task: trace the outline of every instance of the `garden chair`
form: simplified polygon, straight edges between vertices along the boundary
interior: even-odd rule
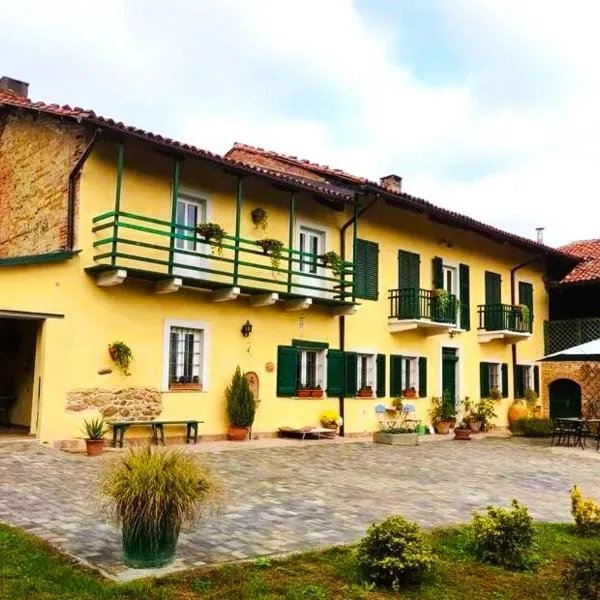
[[[415,405],[411,404],[403,404],[402,409],[402,425],[412,425],[416,428],[421,422],[421,420],[416,418],[416,409]]]
[[[388,411],[386,406],[382,404],[377,404],[375,407],[375,411],[379,422],[380,428],[383,429],[397,427],[400,419],[394,418],[389,418]]]

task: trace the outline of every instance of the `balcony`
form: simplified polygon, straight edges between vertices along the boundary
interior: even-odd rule
[[[180,287],[195,288],[209,291],[212,301],[234,300],[239,296],[247,296],[250,306],[262,306],[280,303],[285,310],[304,310],[315,304],[331,307],[332,314],[353,314],[357,308],[353,300],[353,263],[343,261],[336,267],[325,263],[322,256],[283,247],[274,253],[268,248],[264,249],[254,240],[228,235],[223,236],[221,240],[202,238],[195,228],[144,216],[120,211],[110,211],[94,218],[92,230],[96,236],[94,243],[94,265],[85,270],[95,275],[98,285],[105,286],[118,285],[128,278],[152,281],[154,293],[176,292]]]
[[[389,290],[388,298],[390,302],[390,310],[388,320],[388,329],[391,334],[416,329],[423,329],[426,334],[437,334],[456,329],[457,305],[456,296],[451,294],[441,294],[437,291],[414,288],[404,288],[400,289]]]
[[[478,329],[479,342],[484,343],[496,340],[503,340],[507,343],[514,343],[530,337],[532,330],[532,320],[530,315],[524,314],[523,309],[519,306],[503,304],[491,304],[487,305],[478,305],[479,322]]]

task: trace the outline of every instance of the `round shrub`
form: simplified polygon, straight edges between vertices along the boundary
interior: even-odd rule
[[[391,588],[397,590],[406,585],[419,583],[431,570],[435,563],[435,557],[426,541],[423,533],[418,525],[400,516],[392,516],[382,522],[371,525],[359,545],[357,557],[358,566],[365,577],[379,586]]]
[[[600,596],[600,550],[594,550],[574,559],[571,564],[565,572],[563,581],[565,592],[573,597],[583,600],[597,600]]]
[[[592,498],[584,498],[576,484],[571,491],[571,510],[575,523],[576,534],[583,536],[595,536],[600,534],[600,507]]]
[[[552,435],[553,429],[553,425],[551,420],[546,418],[528,417],[523,417],[514,421],[511,427],[512,434],[521,435],[525,437],[548,437]]]
[[[512,569],[523,569],[533,564],[533,557],[531,553],[534,547],[534,533],[533,520],[526,506],[513,499],[511,509],[489,506],[486,513],[475,513],[471,524],[475,553],[480,560],[500,565]]]

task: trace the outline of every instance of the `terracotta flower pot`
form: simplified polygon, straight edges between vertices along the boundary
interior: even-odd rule
[[[86,439],[86,452],[88,456],[96,456],[102,453],[104,448],[104,444],[105,440],[104,439],[94,440],[90,439]]]
[[[511,406],[508,411],[508,419],[511,426],[517,419],[527,417],[529,413],[527,408],[525,404],[520,402],[514,402]]]
[[[357,394],[358,397],[365,398],[370,398],[373,396],[373,392],[371,391],[359,390]]]
[[[453,417],[449,419],[448,420],[450,429],[454,429],[456,423],[456,419],[457,418]]]
[[[309,391],[311,390],[304,389],[301,389],[297,390],[297,397],[310,397],[311,392]]]
[[[468,422],[469,428],[472,432],[476,433],[480,431],[483,424],[481,421],[470,421]]]
[[[403,398],[409,398],[413,399],[416,398],[416,391],[414,390],[407,390],[402,393]]]
[[[229,440],[234,441],[244,441],[248,434],[249,428],[245,427],[230,426],[228,434]]]
[[[467,428],[456,428],[454,429],[455,439],[458,440],[467,441],[471,440],[471,430]]]
[[[434,429],[437,434],[446,435],[449,433],[450,427],[450,422],[448,421],[436,421],[433,423]]]
[[[319,398],[323,397],[323,390],[321,389],[313,389],[315,390],[310,390],[310,396],[314,398]]]

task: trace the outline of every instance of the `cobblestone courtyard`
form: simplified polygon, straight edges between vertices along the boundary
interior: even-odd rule
[[[600,487],[600,454],[590,447],[586,451],[549,447],[549,442],[490,438],[466,443],[446,441],[411,447],[395,447],[366,443],[303,445],[208,452],[195,448],[226,484],[227,496],[220,515],[210,518],[196,534],[181,536],[175,569],[309,549],[325,545],[357,541],[371,522],[391,513],[400,513],[428,527],[468,521],[472,511],[491,503],[506,505],[514,497],[528,505],[537,520],[564,521],[570,519],[568,490],[576,482],[582,484],[583,492],[593,496]],[[97,482],[107,454],[97,459],[63,453],[29,441],[0,444],[0,521],[18,526],[47,540],[56,547],[86,561],[114,577],[127,579],[141,574],[120,565],[120,539],[116,531],[104,523],[98,509]]]

